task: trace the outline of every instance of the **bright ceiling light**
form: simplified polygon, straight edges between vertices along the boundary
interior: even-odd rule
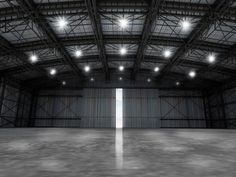
[[[90,70],[90,66],[86,65],[84,68],[85,72],[89,72]]]
[[[119,20],[119,26],[123,29],[127,27],[128,25],[128,20],[124,18],[123,18]]]
[[[123,55],[125,55],[127,53],[127,49],[123,47],[120,49],[120,54]]]
[[[82,55],[82,51],[81,50],[77,50],[76,49],[75,54],[76,57],[80,57]]]
[[[158,72],[159,71],[159,67],[155,67],[154,70],[154,72]]]
[[[34,54],[30,56],[30,60],[33,64],[34,63],[38,61],[38,56]]]
[[[216,59],[215,55],[211,54],[210,55],[209,54],[207,58],[209,63],[214,63]]]
[[[149,78],[148,77],[147,82],[151,82],[151,79]]]
[[[122,81],[124,79],[121,77],[119,77],[119,80]]]
[[[62,81],[62,85],[66,85],[66,81]]]
[[[171,55],[171,51],[169,50],[164,50],[163,54],[165,58],[169,58]]]
[[[119,70],[122,71],[124,70],[124,66],[120,65],[122,66],[119,66]]]
[[[93,76],[92,78],[91,76],[90,81],[93,82],[94,80]]]
[[[58,71],[54,68],[53,68],[51,69],[50,70],[50,75],[55,75],[57,72]]]
[[[68,23],[67,19],[64,17],[59,17],[57,20],[57,27],[61,30],[66,28]]]
[[[189,20],[185,19],[181,21],[181,26],[183,31],[187,31],[190,30],[191,26],[191,24]]]
[[[190,77],[193,78],[196,76],[196,72],[194,71],[190,71],[189,74]]]
[[[176,83],[176,86],[179,86],[180,84],[180,82],[178,80]]]

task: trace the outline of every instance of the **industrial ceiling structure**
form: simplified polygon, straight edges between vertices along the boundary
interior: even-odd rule
[[[196,84],[203,87],[217,86],[235,80],[236,73],[236,2],[232,0],[133,0],[126,1],[97,0],[0,0],[0,75],[14,81],[33,87],[68,84],[68,78],[73,78],[80,82],[92,82],[103,81],[107,82],[120,81],[140,81],[157,83],[170,81],[176,86],[188,84]]]

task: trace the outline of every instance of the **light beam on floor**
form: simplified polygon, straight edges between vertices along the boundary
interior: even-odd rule
[[[115,142],[116,160],[116,165],[117,169],[122,169],[123,167],[123,128],[122,130],[123,126],[123,89],[116,89],[116,137]]]

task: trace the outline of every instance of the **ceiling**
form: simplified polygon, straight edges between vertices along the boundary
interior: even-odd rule
[[[0,75],[36,87],[53,83],[61,84],[66,79],[73,78],[83,81],[90,81],[92,77],[96,81],[111,81],[121,77],[127,80],[137,81],[141,80],[146,81],[149,77],[152,82],[164,82],[170,79],[174,82],[189,83],[193,82],[199,85],[209,86],[221,84],[236,77],[236,3],[232,0],[131,0],[127,1],[119,0],[47,0],[0,0]],[[68,23],[62,29],[57,23],[62,19]],[[119,23],[121,19],[126,19],[127,27],[122,28]],[[187,30],[183,30],[183,21],[188,21],[190,26]],[[210,64],[208,59],[209,55],[214,55],[216,61]],[[38,61],[34,63],[29,59],[33,55],[38,56]],[[120,55],[120,48],[125,48],[128,52],[124,55]],[[188,75],[192,71],[196,72],[196,77],[191,79]],[[49,75],[52,68],[56,69],[57,74],[53,76]],[[78,50],[82,51],[82,55],[78,57],[74,54]],[[84,71],[85,65],[91,68],[89,72]],[[169,57],[165,57],[165,51],[170,51]],[[121,65],[125,68],[123,72],[118,69]],[[155,66],[159,68],[158,72],[154,71]]]

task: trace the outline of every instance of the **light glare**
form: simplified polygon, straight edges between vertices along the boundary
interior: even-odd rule
[[[163,53],[165,58],[169,58],[171,55],[171,51],[169,50],[165,50],[164,53]]]
[[[159,71],[159,67],[155,67],[154,70],[154,72],[158,72]]]
[[[122,66],[119,66],[119,70],[122,71],[124,70],[124,66],[120,65]]]
[[[128,20],[124,18],[123,18],[119,20],[119,26],[123,29],[127,27],[128,25]]]
[[[61,17],[57,19],[57,26],[60,30],[65,29],[68,23],[66,18],[65,17]]]
[[[75,54],[76,57],[80,57],[82,55],[82,51],[81,50],[77,50],[76,49]]]
[[[191,24],[189,20],[185,19],[181,21],[181,26],[183,31],[187,31],[190,30],[191,26]]]
[[[196,76],[196,72],[194,71],[190,71],[189,74],[190,77],[193,78]]]
[[[30,56],[30,60],[33,64],[34,63],[38,61],[38,56],[34,54]]]
[[[208,62],[210,63],[214,63],[216,59],[215,55],[211,54],[208,56]]]
[[[57,72],[57,70],[53,68],[50,70],[50,75],[55,75]]]
[[[123,55],[125,55],[127,52],[126,48],[122,47],[120,50],[120,54]]]
[[[89,72],[90,70],[90,65],[89,67],[88,65],[84,67],[85,72]]]

